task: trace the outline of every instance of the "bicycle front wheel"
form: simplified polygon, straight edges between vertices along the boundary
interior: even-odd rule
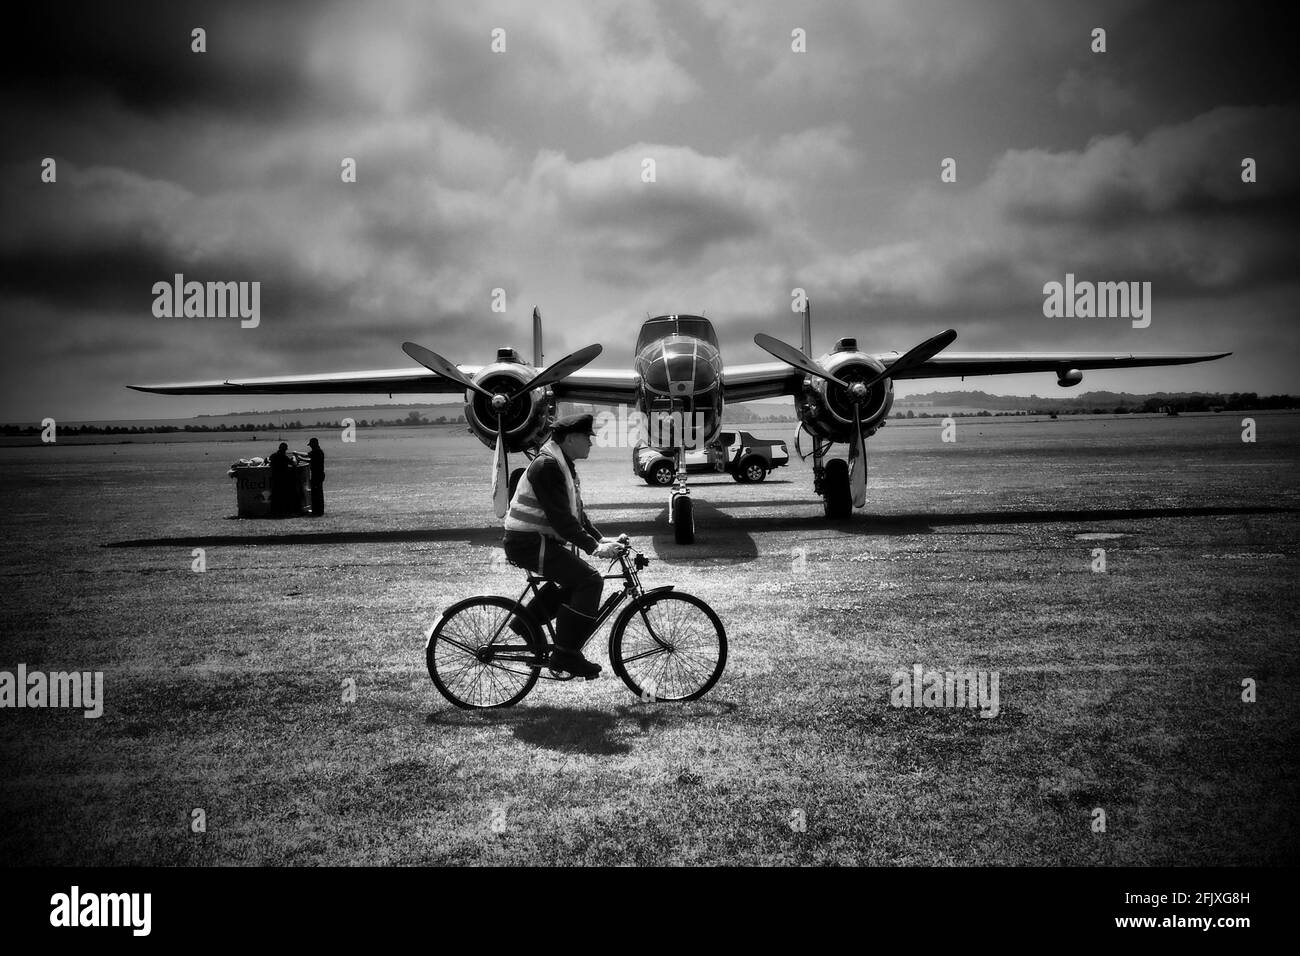
[[[464,708],[493,708],[510,706],[521,700],[537,682],[540,670],[537,649],[541,640],[531,616],[517,601],[501,596],[482,596],[461,601],[447,610],[429,637],[426,649],[427,670],[439,692],[456,706]],[[519,620],[529,636],[523,638],[508,626],[515,620]]]
[[[724,627],[715,612],[701,599],[682,592],[665,591],[649,594],[637,600],[622,613],[611,631],[610,658],[613,670],[634,693],[643,698],[669,702],[693,700],[703,696],[719,679],[726,664],[727,646]]]

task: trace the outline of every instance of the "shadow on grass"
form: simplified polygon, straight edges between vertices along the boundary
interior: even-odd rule
[[[616,756],[632,753],[637,735],[706,719],[728,716],[740,706],[731,701],[696,701],[683,704],[668,703],[620,705],[611,710],[593,707],[574,708],[549,705],[484,711],[440,710],[427,715],[426,724],[455,727],[502,726],[510,728],[517,740],[522,743],[557,751],[602,756]]]
[[[1300,509],[1273,506],[1023,510],[989,511],[957,513],[860,514],[847,521],[831,522],[818,513],[803,516],[739,518],[727,514],[712,504],[695,500],[696,544],[691,546],[676,545],[664,506],[653,519],[619,521],[617,530],[638,537],[652,537],[659,558],[670,563],[699,554],[730,563],[744,563],[758,558],[757,546],[747,530],[751,526],[765,531],[827,529],[858,535],[901,535],[933,533],[936,529],[1023,524],[1113,522],[1204,517],[1299,514]],[[105,543],[100,547],[119,548],[250,546],[282,546],[417,543],[459,541],[489,547],[499,546],[502,532],[496,527],[457,528],[273,534],[217,535],[139,539]],[[725,545],[725,554],[707,553],[709,545]]]

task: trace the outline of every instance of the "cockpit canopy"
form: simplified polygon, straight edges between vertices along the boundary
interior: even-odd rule
[[[716,334],[710,321],[704,317],[689,315],[665,315],[645,320],[641,328],[636,347],[636,351],[639,355],[647,345],[671,335],[682,335],[700,339],[710,344],[715,350],[719,348]]]

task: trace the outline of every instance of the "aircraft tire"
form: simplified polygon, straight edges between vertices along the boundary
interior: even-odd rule
[[[852,493],[847,462],[841,459],[833,459],[826,464],[823,480],[823,501],[825,518],[838,521],[848,520],[852,513]]]
[[[691,544],[694,540],[694,531],[691,498],[684,496],[678,496],[672,502],[672,521],[674,529],[675,543],[682,545]]]

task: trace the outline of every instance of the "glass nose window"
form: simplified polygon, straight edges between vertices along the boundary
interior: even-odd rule
[[[646,385],[654,391],[675,397],[701,393],[716,386],[720,377],[721,365],[716,352],[706,344],[690,338],[672,337],[664,340],[643,359],[638,361],[638,368]]]

